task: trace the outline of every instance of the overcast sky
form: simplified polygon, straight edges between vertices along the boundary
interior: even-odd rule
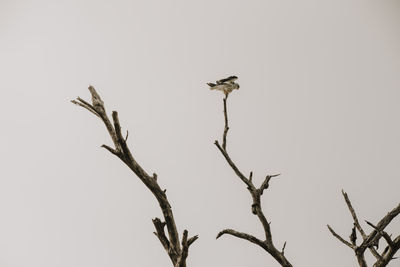
[[[244,173],[254,172],[254,180],[258,185],[266,174],[282,173],[272,183],[261,201],[271,225],[275,244],[279,248],[287,241],[285,253],[294,266],[357,266],[354,253],[331,236],[326,227],[328,223],[346,238],[351,232],[352,220],[341,195],[341,188],[347,191],[362,222],[367,219],[375,223],[399,203],[400,143],[400,2],[352,0],[256,1],[211,0],[195,1],[110,1],[98,0],[46,1],[0,0],[1,145],[0,192],[0,267],[151,267],[172,265],[155,235],[151,219],[162,215],[154,197],[128,168],[99,145],[112,143],[98,117],[68,102],[78,96],[89,100],[88,84],[95,86],[105,102],[109,112],[119,110],[122,127],[130,130],[129,144],[136,159],[150,173],[156,172],[161,186],[166,189],[173,208],[179,230],[188,229],[190,234],[199,234],[199,239],[189,250],[188,267],[215,266],[243,267],[279,266],[269,255],[253,244],[228,236],[215,240],[216,233],[223,228],[232,228],[262,237],[262,227],[251,211],[251,197],[212,142],[221,138],[223,129],[222,93],[209,90],[205,83],[236,74],[241,88],[231,94],[228,103],[230,122],[228,148],[233,159]],[[398,217],[387,230],[400,235],[400,221]],[[399,266],[395,260],[390,266]]]

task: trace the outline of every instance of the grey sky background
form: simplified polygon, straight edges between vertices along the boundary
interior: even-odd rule
[[[231,129],[228,138],[228,148],[232,157],[244,173],[254,172],[254,178],[259,184],[266,174],[283,173],[273,180],[263,199],[264,208],[272,227],[275,244],[280,248],[287,240],[286,255],[295,266],[356,266],[356,261],[352,251],[334,239],[326,229],[328,223],[346,238],[351,232],[352,221],[340,192],[342,188],[348,192],[361,220],[376,222],[399,203],[400,31],[400,1],[327,1],[315,0],[293,1],[25,1],[0,0],[1,139],[0,198],[0,267],[87,267],[170,266],[169,259],[155,236],[151,219],[161,214],[154,198],[129,169],[99,145],[112,144],[102,123],[90,113],[68,102],[78,96],[89,100],[88,84],[95,85],[110,112],[118,109],[123,127],[130,130],[129,144],[136,158],[149,173],[156,172],[172,203],[179,230],[188,229],[190,234],[199,234],[200,238],[191,248],[187,265],[192,267],[209,266],[278,266],[271,257],[252,244],[227,236],[215,241],[216,232],[226,227],[262,236],[261,226],[250,211],[251,199],[245,187],[232,172],[213,143],[223,135],[222,93],[210,91],[205,83],[231,75],[238,75],[241,88],[231,94],[228,105]],[[399,235],[400,225],[398,218],[387,230]],[[399,266],[395,260],[390,266]]]

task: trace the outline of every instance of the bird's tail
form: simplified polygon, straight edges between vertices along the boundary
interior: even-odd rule
[[[215,89],[213,87],[217,85],[213,83],[207,83],[207,85],[209,85],[211,90]]]

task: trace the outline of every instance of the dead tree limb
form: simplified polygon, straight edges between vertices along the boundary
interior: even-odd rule
[[[216,146],[240,180],[245,184],[252,198],[251,212],[257,216],[263,227],[265,235],[265,239],[263,240],[257,238],[252,235],[244,233],[231,229],[226,229],[219,232],[216,238],[218,238],[225,234],[231,235],[241,239],[246,240],[259,246],[269,253],[281,266],[286,267],[293,267],[284,254],[284,250],[286,246],[286,241],[281,251],[276,248],[273,242],[270,224],[263,212],[261,201],[261,196],[265,190],[269,187],[269,183],[272,178],[277,176],[280,174],[272,175],[267,175],[260,187],[256,187],[253,182],[252,171],[247,178],[238,168],[229,155],[226,148],[227,142],[227,135],[229,128],[228,124],[227,101],[229,94],[225,94],[223,101],[224,109],[224,115],[225,123],[221,146],[216,139],[215,143]]]
[[[393,259],[395,254],[400,248],[400,235],[393,240],[391,238],[384,230],[390,223],[400,212],[400,204],[381,219],[377,225],[367,222],[374,230],[368,235],[364,231],[359,222],[358,218],[349,198],[347,193],[342,190],[342,194],[353,219],[354,225],[350,238],[350,242],[347,241],[339,235],[328,225],[327,226],[332,235],[338,239],[341,242],[352,249],[355,253],[358,262],[360,267],[368,267],[367,263],[365,259],[365,252],[368,248],[372,254],[377,259],[373,266],[376,267],[385,267]],[[379,242],[382,237],[386,241],[387,245],[381,254],[377,250],[379,246]],[[362,241],[360,245],[356,244],[357,235],[355,230],[356,228],[362,237]]]
[[[105,125],[108,132],[112,140],[114,147],[109,146],[105,144],[101,146],[124,162],[137,176],[153,194],[157,200],[163,213],[164,221],[158,218],[153,219],[153,223],[156,229],[155,234],[166,251],[172,262],[174,267],[185,267],[189,247],[198,237],[197,235],[189,238],[187,230],[184,230],[182,240],[180,241],[178,232],[171,207],[166,195],[166,191],[161,188],[157,181],[157,176],[155,173],[151,176],[142,168],[133,156],[127,144],[128,133],[123,138],[117,110],[112,112],[112,123],[109,119],[105,109],[104,103],[94,88],[95,87],[89,86],[89,90],[92,97],[92,104],[84,100],[79,97],[71,102],[86,109],[101,119]],[[167,227],[168,237],[166,235],[164,230],[165,226]]]

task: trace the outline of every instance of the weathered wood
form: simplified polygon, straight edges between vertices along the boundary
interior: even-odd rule
[[[365,259],[365,253],[368,248],[372,254],[377,259],[373,266],[376,267],[385,267],[394,257],[394,256],[400,248],[400,235],[393,240],[391,238],[384,230],[390,223],[400,212],[400,204],[382,218],[376,226],[369,222],[366,223],[374,229],[368,236],[364,231],[359,222],[358,218],[349,198],[347,193],[342,190],[342,194],[352,217],[354,222],[354,226],[350,238],[351,243],[347,241],[339,235],[328,225],[327,227],[334,237],[354,251],[358,263],[360,267],[368,267],[367,263]],[[383,237],[388,244],[381,254],[379,253],[375,247],[378,247],[379,241]],[[356,237],[355,228],[358,230],[362,237],[362,243],[359,245],[356,244]]]
[[[197,235],[188,239],[188,233],[185,229],[181,246],[178,232],[172,210],[166,194],[166,190],[161,189],[157,181],[157,174],[149,175],[134,158],[127,144],[128,132],[125,138],[123,137],[117,111],[112,111],[112,124],[106,112],[103,100],[99,96],[94,87],[88,86],[92,97],[92,105],[79,97],[71,102],[86,109],[101,119],[105,125],[108,132],[113,142],[114,148],[104,144],[101,146],[122,160],[136,175],[154,195],[159,204],[163,214],[164,222],[157,218],[153,219],[153,223],[156,229],[155,234],[166,251],[172,262],[174,267],[185,267],[189,246],[198,238]],[[167,225],[168,238],[166,237],[164,229]]]
[[[219,232],[217,236],[217,239],[226,234],[234,236],[238,238],[246,240],[259,246],[267,252],[283,267],[293,267],[284,254],[284,250],[286,246],[286,241],[281,251],[276,248],[273,242],[270,224],[264,214],[262,209],[261,196],[265,190],[269,187],[269,183],[272,178],[277,176],[280,174],[274,175],[267,175],[259,188],[256,187],[253,182],[253,174],[251,171],[249,177],[246,177],[238,168],[229,155],[226,148],[227,144],[227,134],[229,129],[228,122],[227,104],[228,94],[226,94],[223,100],[224,112],[224,120],[225,124],[222,139],[222,147],[217,140],[214,143],[232,169],[238,177],[247,187],[253,201],[251,208],[252,213],[257,216],[263,227],[265,235],[265,240],[261,240],[249,234],[236,231],[232,229],[225,229]]]

